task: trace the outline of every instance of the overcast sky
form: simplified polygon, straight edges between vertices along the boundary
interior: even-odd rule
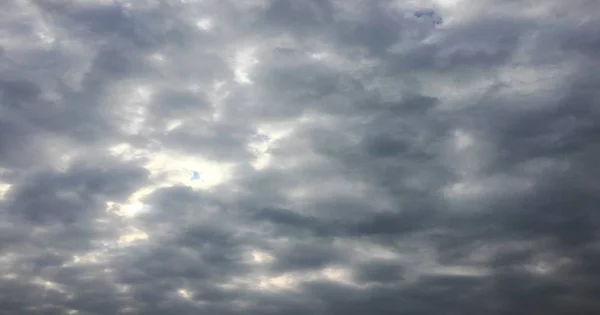
[[[108,314],[323,315],[511,315],[600,315],[600,1],[588,0],[2,0],[0,6],[0,314],[104,315]]]

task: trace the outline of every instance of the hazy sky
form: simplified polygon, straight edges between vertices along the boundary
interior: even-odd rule
[[[2,0],[0,6],[0,314],[73,314],[358,315],[595,315],[600,313],[600,2],[596,0],[33,0]]]

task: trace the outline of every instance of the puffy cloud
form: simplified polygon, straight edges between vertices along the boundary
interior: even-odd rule
[[[21,1],[13,0],[0,3],[0,303],[4,312],[24,314],[437,314],[598,314],[600,216],[595,209],[600,204],[597,162],[600,112],[597,1],[587,0],[564,2],[444,0],[390,1],[318,0],[186,1]]]

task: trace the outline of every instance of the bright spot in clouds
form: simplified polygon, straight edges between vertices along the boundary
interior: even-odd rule
[[[467,149],[473,145],[474,144],[474,140],[472,136],[470,134],[460,130],[454,132],[456,148],[460,151]]]
[[[192,297],[192,293],[188,290],[184,289],[179,289],[177,292],[182,298],[189,299]]]
[[[206,31],[207,31],[213,28],[213,23],[212,19],[208,18],[202,18],[196,22],[196,26],[200,29]]]
[[[4,183],[0,183],[0,199],[1,201],[8,190],[9,190],[11,185],[9,184]]]
[[[435,5],[442,7],[454,7],[460,5],[463,0],[434,0]],[[467,8],[465,7],[465,9],[469,9]]]
[[[255,250],[251,252],[252,260],[252,261],[257,264],[262,264],[271,262],[275,259],[272,256],[265,252]]]
[[[252,47],[246,47],[239,50],[235,53],[234,62],[235,80],[240,83],[245,84],[252,84],[251,72],[254,66],[258,64],[259,60],[255,58],[255,53],[258,48]]]
[[[143,159],[147,161],[145,167],[150,173],[152,177],[159,177],[163,179],[155,185],[162,187],[181,184],[190,186],[194,188],[205,189],[223,183],[230,175],[231,165],[227,163],[212,162],[201,157],[192,155],[188,155],[177,152],[161,151],[152,151],[145,149],[137,149],[132,147],[128,144],[120,144],[109,148],[112,154],[125,160],[138,159]],[[190,181],[189,169],[197,170],[198,174],[202,174],[202,181]]]

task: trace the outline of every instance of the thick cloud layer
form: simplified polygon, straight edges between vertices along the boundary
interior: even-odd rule
[[[194,1],[10,0],[0,3],[0,314],[396,314],[405,315],[600,314],[600,184],[600,74],[600,3],[594,0],[557,1],[500,0],[305,0]]]

